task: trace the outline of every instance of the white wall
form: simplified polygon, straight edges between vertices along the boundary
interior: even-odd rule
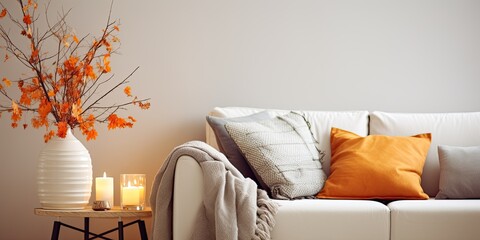
[[[138,1],[116,0],[112,16],[121,19],[121,55],[112,57],[112,67],[117,76],[125,76],[138,65],[141,69],[134,76],[132,85],[134,93],[152,98],[152,108],[147,111],[131,111],[139,122],[133,129],[107,132],[102,125],[98,140],[87,142],[79,136],[90,151],[93,159],[94,176],[100,176],[103,170],[116,177],[116,187],[120,173],[146,173],[150,184],[166,156],[174,146],[189,140],[204,140],[204,115],[215,106],[247,106],[269,108],[329,110],[379,110],[397,112],[423,112],[480,111],[480,7],[480,0],[416,0],[396,1],[374,0],[357,1],[297,0],[184,0]],[[51,232],[52,218],[34,216],[32,209],[39,206],[35,191],[36,159],[43,145],[41,130],[10,129],[9,115],[4,115],[0,122],[0,194],[1,198],[0,239],[48,239]],[[62,3],[66,9],[73,7],[69,21],[80,35],[101,30],[108,10],[109,1],[69,1],[53,2],[51,9],[59,9]],[[0,77],[16,78],[25,71],[16,65],[8,65],[2,62],[0,66]],[[113,221],[93,221],[93,229],[100,230],[117,223]],[[62,236],[81,236],[63,228]],[[13,0],[2,1],[7,6],[16,5]],[[136,231],[134,227],[127,235],[134,238]],[[78,225],[82,221],[67,220]],[[120,201],[116,188],[116,203]]]

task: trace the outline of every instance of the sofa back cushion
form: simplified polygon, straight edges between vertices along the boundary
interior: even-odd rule
[[[311,129],[314,137],[319,143],[319,150],[326,153],[321,164],[327,176],[329,175],[331,150],[330,149],[330,132],[332,127],[341,128],[361,136],[366,136],[368,133],[368,111],[314,111],[292,110],[295,112],[302,114],[311,125]],[[209,113],[210,116],[228,118],[245,116],[266,110],[270,111],[270,114],[278,116],[289,113],[291,110],[262,109],[256,108],[234,107],[226,107],[222,108],[218,107]],[[207,123],[206,142],[214,147],[218,146],[214,132]]]
[[[432,134],[432,141],[423,170],[422,179],[422,188],[429,196],[433,197],[438,193],[439,187],[439,160],[437,150],[437,145],[464,146],[475,146],[480,145],[480,112],[462,113],[396,113],[374,112],[370,114],[370,122],[369,126],[371,135],[410,136],[422,132],[427,132]]]

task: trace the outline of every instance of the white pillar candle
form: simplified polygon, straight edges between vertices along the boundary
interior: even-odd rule
[[[113,177],[108,177],[106,176],[106,172],[104,172],[103,177],[97,177],[95,183],[96,181],[96,201],[108,201],[111,207],[115,206],[114,205],[114,182]]]

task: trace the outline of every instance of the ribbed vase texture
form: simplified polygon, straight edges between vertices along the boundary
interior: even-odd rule
[[[56,137],[50,140],[40,154],[37,171],[38,197],[42,208],[47,209],[82,209],[88,205],[91,194],[92,184],[92,166],[89,152],[77,138],[76,139],[69,128],[66,138],[60,138]]]

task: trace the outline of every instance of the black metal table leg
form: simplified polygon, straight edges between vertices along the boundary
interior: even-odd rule
[[[89,217],[85,217],[84,220],[84,240],[89,240]]]
[[[138,222],[139,230],[141,236],[141,240],[148,240],[147,234],[146,231],[145,222],[143,220],[139,220]]]
[[[118,232],[119,240],[124,240],[123,222],[121,219],[119,219],[118,224]]]
[[[60,226],[60,221],[54,221],[53,229],[52,233],[51,240],[58,240],[59,238],[60,228],[61,224]]]
[[[141,240],[148,240],[146,229],[145,222],[141,219],[124,224],[122,219],[119,217],[118,223],[118,227],[109,230],[99,234],[90,232],[90,226],[89,222],[90,218],[85,216],[84,221],[84,227],[83,229],[63,223],[59,220],[54,221],[52,233],[51,240],[59,240],[60,230],[62,226],[84,233],[84,240],[91,240],[99,238],[107,240],[113,240],[105,236],[105,235],[118,230],[118,240],[124,240],[124,228],[134,224],[138,224],[139,231]]]

